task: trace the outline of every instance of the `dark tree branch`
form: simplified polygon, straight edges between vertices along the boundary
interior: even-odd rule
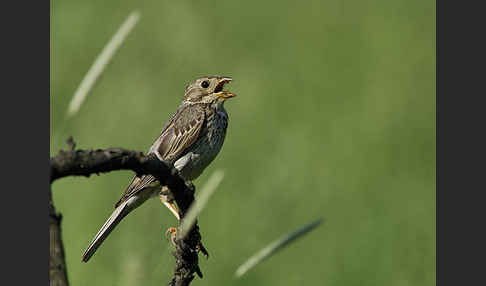
[[[174,167],[162,162],[153,154],[146,156],[141,152],[128,150],[120,148],[113,148],[93,150],[74,150],[75,145],[71,138],[68,142],[72,149],[68,151],[61,150],[56,156],[51,158],[51,175],[50,179],[51,183],[57,179],[68,176],[84,176],[88,177],[92,174],[96,174],[119,170],[132,170],[140,175],[146,174],[150,174],[157,178],[161,185],[166,185],[170,190],[179,208],[181,216],[181,221],[194,200],[194,193],[195,189],[192,184],[188,184],[178,175],[178,171]],[[196,222],[185,238],[175,237],[176,249],[174,253],[176,260],[176,264],[173,277],[169,284],[174,286],[185,285],[189,285],[194,278],[194,272],[203,277],[198,265],[198,249],[206,253],[204,248],[201,243],[201,238],[197,224]],[[61,240],[53,242],[51,234],[51,257],[53,253],[53,248],[63,249]],[[50,198],[50,205],[55,215],[54,206]],[[52,234],[55,225],[50,224],[50,230]],[[64,255],[62,250],[62,261],[65,269]],[[50,276],[52,285],[53,280],[53,276]],[[58,285],[67,285],[67,279],[65,284]],[[52,264],[50,270],[52,270]]]
[[[61,237],[61,230],[60,225],[62,217],[59,213],[57,215],[53,204],[51,191],[50,188],[48,193],[49,205],[49,237],[50,249],[49,264],[49,268],[50,286],[68,286],[67,274],[65,261],[64,248]]]

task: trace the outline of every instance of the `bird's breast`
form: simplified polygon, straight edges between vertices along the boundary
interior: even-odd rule
[[[204,134],[193,145],[187,153],[187,162],[180,171],[181,175],[187,180],[193,180],[198,177],[209,164],[213,161],[220,151],[225,139],[227,126],[228,126],[228,115],[224,110],[220,111],[219,110],[207,114],[205,129],[202,133]]]

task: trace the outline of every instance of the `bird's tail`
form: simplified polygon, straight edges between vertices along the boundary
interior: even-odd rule
[[[87,262],[96,251],[106,238],[111,232],[118,224],[132,209],[128,205],[131,200],[127,200],[119,205],[114,211],[101,228],[95,236],[85,251],[82,258],[82,262]]]

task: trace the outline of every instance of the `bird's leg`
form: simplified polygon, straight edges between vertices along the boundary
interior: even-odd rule
[[[172,194],[170,192],[167,187],[168,186],[163,186],[159,196],[161,201],[171,212],[176,217],[179,222],[180,218],[180,214],[177,207],[173,202]],[[171,240],[174,245],[175,245],[175,239],[177,232],[177,228],[173,227],[171,227],[166,231],[165,235],[168,240],[168,235],[170,232],[171,236]]]
[[[160,193],[160,199],[163,204],[172,212],[177,219],[179,222],[180,220],[180,214],[177,207],[173,202],[173,198],[171,193],[167,186],[163,186]],[[175,227],[172,227],[168,228],[165,234],[167,240],[170,233],[170,238],[171,242],[175,245],[175,240],[177,233],[177,228]],[[201,241],[200,240],[196,246],[196,250],[202,252],[208,259],[209,255],[207,251],[204,246],[203,246]]]
[[[161,201],[174,215],[177,219],[178,220],[180,220],[180,215],[177,206],[172,202],[174,201],[172,193],[171,193],[167,187],[168,186],[163,186],[160,192],[159,196]]]
[[[180,215],[178,210],[176,206],[173,202],[162,201],[164,205],[172,212],[177,219],[178,220],[180,220]],[[162,200],[162,198],[160,199]]]

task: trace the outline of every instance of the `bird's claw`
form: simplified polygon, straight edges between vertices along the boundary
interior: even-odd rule
[[[177,231],[178,231],[176,227],[171,227],[169,228],[168,228],[165,234],[166,239],[169,240],[169,232],[170,234],[170,240],[174,246],[175,245],[176,245],[175,239],[176,240]],[[199,254],[200,251],[206,258],[207,259],[209,258],[209,254],[205,247],[203,245],[201,241],[199,241],[196,246],[196,250]]]
[[[166,239],[169,240],[168,234],[170,233],[170,239],[173,244],[176,245],[175,240],[177,232],[177,228],[175,227],[172,227],[168,228],[165,234]]]

